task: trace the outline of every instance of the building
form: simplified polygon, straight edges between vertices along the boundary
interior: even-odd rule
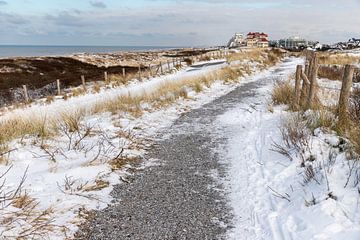
[[[296,49],[303,49],[308,47],[309,43],[304,39],[297,36],[293,36],[286,39],[282,39],[278,41],[279,47],[281,47],[287,49],[295,50]]]
[[[230,40],[228,44],[229,49],[230,48],[234,48],[244,46],[244,35],[240,33],[235,33],[235,34]]]
[[[264,48],[269,47],[269,37],[267,34],[258,32],[249,32],[245,40],[245,43],[247,47],[253,47]]]

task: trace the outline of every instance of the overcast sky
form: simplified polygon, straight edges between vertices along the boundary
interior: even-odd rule
[[[264,0],[258,1],[242,0],[78,0],[0,0],[0,44],[57,45],[109,45],[132,46],[142,45],[149,46],[198,46],[226,44],[228,40],[235,32],[262,31],[269,33],[271,39],[277,39],[288,36],[297,35],[310,39],[328,43],[347,40],[351,37],[360,38],[360,0]]]

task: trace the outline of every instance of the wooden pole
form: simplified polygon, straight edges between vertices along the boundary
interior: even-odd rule
[[[167,64],[169,72],[170,72],[170,63],[167,59]]]
[[[297,65],[296,71],[295,84],[295,104],[298,105],[300,101],[300,97],[301,93],[300,89],[301,81],[302,65]]]
[[[305,66],[305,75],[308,76],[309,76],[309,63],[306,63]]]
[[[23,89],[24,93],[25,102],[29,102],[29,97],[27,87],[26,85],[23,85]]]
[[[60,80],[58,79],[56,80],[57,84],[57,95],[61,95],[61,93]]]
[[[86,92],[85,76],[83,75],[81,75],[81,79],[83,88]]]
[[[350,95],[350,91],[352,86],[352,82],[354,73],[354,69],[355,69],[353,65],[346,65],[344,71],[342,82],[342,86],[340,94],[339,103],[338,109],[339,121],[340,122],[346,121],[348,118],[348,103]]]
[[[317,89],[317,82],[318,64],[318,58],[316,53],[314,53],[312,58],[310,67],[309,68],[309,74],[310,86],[309,93],[307,101],[306,108],[308,109],[312,108],[316,93]]]
[[[163,69],[162,62],[160,62],[160,67],[161,75],[163,75]]]
[[[126,70],[123,66],[122,70],[122,74],[124,79],[126,76]]]
[[[108,80],[108,74],[106,70],[104,73],[104,81],[107,82]]]
[[[152,76],[152,71],[151,64],[149,64],[149,78],[153,77]]]
[[[142,78],[141,71],[141,65],[139,64],[138,68],[139,80],[143,79]]]
[[[308,78],[304,72],[301,72],[301,76],[303,80],[302,88],[300,98],[300,106],[305,106],[305,103],[308,96],[308,94],[310,83],[308,79]]]

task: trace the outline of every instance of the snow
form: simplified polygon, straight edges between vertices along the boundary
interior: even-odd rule
[[[279,128],[290,114],[283,107],[275,107],[273,114],[267,110],[272,86],[271,81],[258,90],[258,95],[247,99],[217,119],[216,123],[225,129],[224,133],[228,140],[225,151],[220,151],[223,155],[224,161],[230,163],[229,197],[235,214],[235,228],[228,236],[232,239],[279,239],[358,239],[360,233],[359,194],[352,184],[344,188],[349,165],[345,162],[346,154],[340,151],[342,141],[332,133],[327,133],[318,128],[310,138],[311,148],[304,155],[314,155],[316,160],[312,165],[327,163],[326,167],[329,186],[337,200],[327,197],[329,192],[323,178],[319,178],[320,185],[313,180],[305,184],[303,175],[304,169],[300,167],[299,153],[292,152],[293,161],[271,150],[273,142],[281,143]],[[12,167],[5,177],[0,180],[0,185],[5,180],[3,191],[14,191],[22,176],[26,171],[26,180],[23,186],[22,194],[27,194],[39,203],[35,208],[36,214],[49,208],[52,230],[47,239],[64,239],[64,231],[68,237],[73,235],[84,220],[83,216],[85,211],[103,209],[114,200],[109,195],[114,185],[124,182],[131,174],[132,165],[126,162],[119,168],[108,163],[118,157],[121,150],[124,157],[142,158],[152,140],[161,129],[170,126],[182,113],[201,106],[229,92],[236,87],[247,82],[259,81],[265,77],[288,79],[289,75],[293,73],[296,65],[301,63],[303,59],[293,59],[278,66],[281,71],[277,72],[268,71],[258,72],[252,77],[243,78],[239,83],[225,84],[221,81],[214,82],[211,87],[199,93],[189,90],[189,99],[182,99],[167,107],[155,110],[143,105],[144,113],[141,117],[135,118],[128,114],[115,114],[105,113],[89,116],[82,120],[80,134],[72,136],[69,145],[69,137],[63,134],[43,142],[32,137],[14,140],[9,146],[15,150],[8,155]],[[110,99],[123,94],[135,95],[154,91],[166,81],[176,81],[223,67],[227,64],[222,61],[212,61],[211,63],[184,69],[174,74],[150,79],[143,82],[135,81],[126,87],[105,89],[98,93],[91,93],[64,101],[60,99],[49,105],[44,105],[39,102],[33,104],[28,108],[9,111],[0,117],[0,121],[19,115],[23,117],[47,114],[55,117],[64,111],[75,111],[79,108],[89,109],[100,100]],[[0,225],[0,235],[11,238],[20,233],[21,229],[29,225],[26,221],[20,221],[10,226],[5,224]],[[9,216],[22,211],[13,204],[4,204],[0,209],[0,219],[5,216]],[[153,158],[139,168],[143,168],[158,164]],[[314,195],[317,204],[305,206],[305,200],[310,203]],[[81,138],[90,126],[92,134],[83,139]],[[0,176],[10,167],[0,165]],[[331,164],[327,162],[331,152],[336,157]],[[214,217],[213,222],[223,223]]]
[[[230,164],[229,168],[230,180],[225,182],[230,194],[229,199],[235,215],[234,228],[229,234],[229,239],[250,239],[254,240],[267,239],[281,240],[294,239],[318,240],[323,239],[360,239],[359,191],[353,184],[354,177],[352,177],[349,185],[344,188],[349,172],[347,156],[339,148],[340,139],[333,133],[325,133],[320,129],[316,129],[313,135],[309,133],[309,146],[302,155],[298,152],[290,149],[292,160],[274,151],[274,143],[282,144],[282,137],[279,129],[292,114],[288,112],[282,107],[275,107],[273,112],[267,111],[271,96],[272,82],[268,81],[266,85],[260,88],[256,96],[247,98],[235,107],[218,118],[216,124],[221,126],[228,141],[225,147],[221,152],[224,162]],[[305,162],[306,167],[312,166],[316,173],[315,178],[305,183],[304,169],[301,165],[301,156],[307,157],[314,156],[315,160]],[[294,71],[298,62],[294,61],[282,65],[282,72],[268,74],[268,78],[281,73],[283,80]],[[315,204],[311,203],[314,196]],[[334,197],[329,197],[330,192]],[[329,185],[327,190],[327,180]]]
[[[5,181],[4,187],[0,190],[7,192],[15,191],[22,177],[26,172],[26,179],[22,187],[21,197],[26,194],[38,203],[32,213],[35,215],[47,210],[51,212],[48,217],[51,234],[47,233],[43,237],[49,239],[64,239],[64,231],[67,236],[72,236],[83,221],[84,211],[103,209],[113,201],[110,195],[114,185],[123,182],[131,174],[128,170],[134,167],[126,162],[119,168],[110,164],[124,150],[121,156],[128,158],[142,158],[147,148],[159,130],[168,126],[184,112],[202,105],[234,89],[236,84],[225,84],[220,80],[214,82],[210,88],[205,88],[200,94],[188,89],[189,99],[182,99],[166,108],[158,109],[152,109],[148,106],[142,106],[144,113],[141,117],[135,118],[128,114],[121,113],[113,115],[109,113],[103,113],[86,117],[80,123],[80,130],[78,134],[67,135],[64,130],[60,135],[43,141],[35,137],[28,136],[22,139],[17,139],[12,142],[9,147],[14,150],[7,156],[9,162],[8,166],[0,165],[0,176],[11,166],[10,170],[0,182]],[[165,81],[175,81],[201,74],[226,66],[225,61],[211,61],[211,64],[206,64],[192,68],[188,68],[174,74],[152,79],[142,82],[134,82],[128,86],[120,88],[106,89],[96,94],[89,93],[83,96],[71,98],[66,101],[59,99],[47,106],[37,102],[27,108],[10,111],[0,117],[0,121],[19,115],[23,118],[44,114],[55,119],[64,111],[76,112],[79,108],[89,109],[100,100],[107,98],[113,98],[122,94],[130,94],[135,95],[153,91]],[[6,238],[18,237],[24,228],[31,227],[27,221],[22,220],[17,223],[0,225],[0,235]],[[22,209],[14,207],[12,201],[5,201],[0,208],[0,221],[4,221],[16,213],[25,214]],[[143,168],[157,163],[151,160],[139,168]],[[86,135],[89,128],[90,134]]]

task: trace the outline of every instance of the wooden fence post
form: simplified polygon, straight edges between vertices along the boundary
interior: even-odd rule
[[[160,62],[159,68],[160,66],[161,75],[163,75],[164,71],[163,73],[163,69],[162,62]]]
[[[338,110],[339,120],[339,122],[343,122],[347,120],[348,118],[348,102],[350,95],[350,91],[352,86],[352,82],[354,73],[354,69],[355,69],[353,65],[346,65],[344,71],[342,82],[342,86],[340,94]]]
[[[170,63],[167,59],[167,64],[169,72],[170,72],[171,67],[170,69]]]
[[[106,70],[104,73],[104,81],[107,82],[108,80],[108,74]]]
[[[317,89],[317,82],[318,64],[318,58],[316,53],[314,53],[312,58],[310,67],[309,68],[309,76],[310,86],[309,93],[306,106],[307,109],[311,109],[313,105],[313,102],[315,98]]]
[[[301,92],[300,89],[301,81],[302,65],[297,65],[296,71],[295,86],[295,104],[298,105],[299,105]]]
[[[25,102],[29,102],[29,97],[27,87],[26,85],[23,85],[24,94]]]
[[[58,79],[56,80],[57,86],[57,95],[61,95],[61,91],[60,80]]]
[[[86,91],[85,77],[84,75],[81,75],[82,86],[83,86],[84,91]]]
[[[151,64],[149,64],[149,78],[153,77],[152,76],[152,71]]]
[[[305,70],[305,75],[308,76],[309,76],[309,64],[308,61],[305,65],[305,69],[304,72]]]
[[[138,68],[139,80],[143,79],[142,78],[141,71],[141,65],[139,64]]]
[[[305,106],[306,100],[308,96],[308,94],[310,83],[307,76],[304,72],[301,72],[301,76],[303,80],[302,88],[300,98],[300,106]]]
[[[122,74],[124,79],[126,76],[126,70],[123,66],[122,70]]]

